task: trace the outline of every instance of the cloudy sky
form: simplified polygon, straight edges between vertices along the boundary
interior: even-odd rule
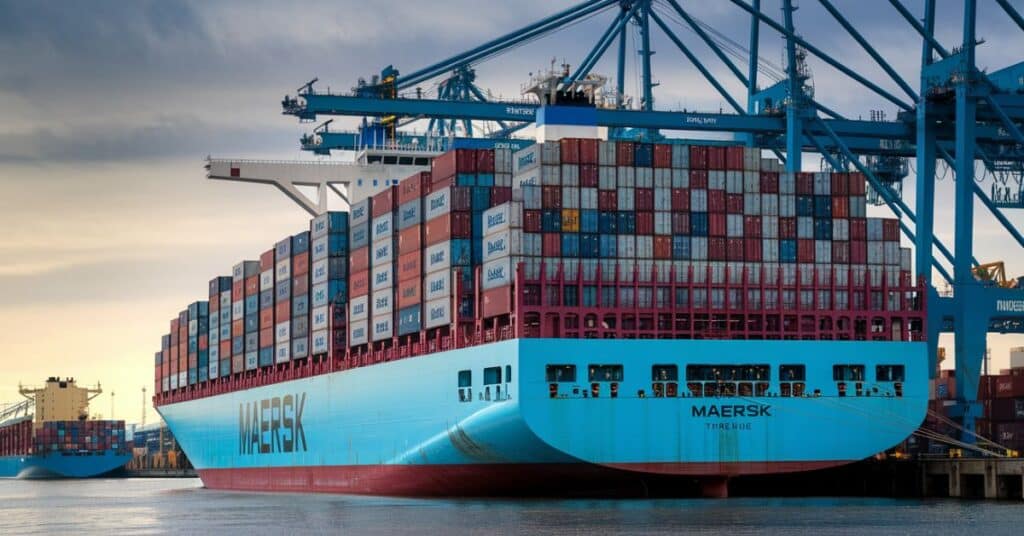
[[[117,393],[115,417],[136,421],[141,417],[141,387],[151,385],[152,356],[172,314],[205,294],[206,281],[243,258],[253,258],[280,237],[306,227],[306,214],[270,188],[204,181],[202,160],[206,155],[298,159],[297,139],[307,126],[279,114],[279,98],[314,77],[341,91],[390,64],[407,73],[572,4],[566,0],[408,2],[403,0],[274,2],[266,1],[0,1],[0,229],[0,401],[14,400],[18,382],[38,383],[48,375],[71,375]],[[496,95],[517,96],[521,81],[553,60],[579,61],[611,19],[604,13],[551,38],[537,41],[477,67],[479,84]],[[884,0],[834,0],[915,88],[921,47],[911,31]],[[724,103],[666,38],[656,34],[654,63],[657,107],[719,110]],[[804,0],[795,21],[802,34],[821,48],[905,98],[815,1]],[[981,3],[979,64],[993,71],[1017,61],[1015,51],[1024,50],[1024,36],[989,0]],[[820,101],[854,118],[882,108],[893,118],[895,109],[818,61],[810,62]],[[725,2],[681,1],[694,15],[738,43],[747,43],[747,20]],[[1021,251],[979,210],[979,259],[1006,258],[1011,274],[1024,273]],[[691,32],[680,29],[680,37],[703,59],[742,103],[745,93]],[[954,1],[942,0],[938,36],[948,48],[956,45],[961,16]],[[763,60],[782,66],[781,39],[765,28],[761,39]],[[941,182],[937,219],[948,242],[950,179]],[[1007,347],[1019,341],[992,337],[995,365],[1005,367]],[[764,0],[765,12],[780,21],[779,0]],[[105,396],[94,410],[109,416],[111,399]],[[637,70],[630,68],[627,89],[636,93]],[[904,1],[914,13],[921,13],[921,0]],[[595,70],[612,75],[613,65],[605,60]]]

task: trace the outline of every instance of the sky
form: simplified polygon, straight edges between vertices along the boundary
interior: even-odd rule
[[[440,2],[309,0],[303,2],[98,0],[93,2],[0,0],[0,253],[0,403],[17,399],[17,384],[40,384],[47,376],[72,376],[89,385],[101,382],[106,393],[94,403],[93,411],[110,417],[113,391],[113,417],[138,422],[143,411],[142,387],[152,388],[152,360],[169,320],[188,303],[205,297],[207,281],[242,259],[254,258],[281,237],[307,228],[307,214],[271,187],[207,181],[201,164],[206,155],[269,158],[312,158],[298,150],[298,137],[310,127],[280,114],[279,99],[316,76],[322,89],[346,90],[390,64],[408,73],[572,5],[568,0],[518,0],[514,2],[444,1]],[[496,96],[518,97],[521,82],[553,61],[579,62],[612,19],[605,13],[477,66],[478,84]],[[886,1],[833,0],[896,70],[916,88],[921,43]],[[727,105],[670,42],[656,31],[652,49],[656,108],[716,111]],[[803,0],[794,20],[800,34],[820,48],[904,99],[898,88],[815,1]],[[877,108],[894,117],[896,108],[814,58],[810,62],[817,99],[851,118]],[[979,65],[992,71],[1019,61],[1014,52],[1024,50],[1024,35],[988,0],[979,7]],[[976,208],[977,258],[1007,261],[1009,275],[1024,274],[1024,255],[980,208]],[[748,19],[726,2],[680,1],[694,16],[745,47],[748,40]],[[740,84],[691,32],[667,21],[740,103],[746,98]],[[936,36],[949,48],[957,44],[961,17],[953,0],[941,0]],[[938,183],[937,235],[951,245],[951,178]],[[772,65],[783,66],[782,41],[772,30],[761,28],[761,57]],[[990,336],[994,369],[1006,366],[1008,347],[1024,344],[1020,338]],[[763,0],[765,13],[780,21],[779,0]],[[637,69],[629,66],[627,92],[638,94]],[[594,71],[613,76],[611,53]],[[914,14],[922,12],[922,0],[903,1]],[[913,180],[908,178],[905,199],[913,207]],[[1021,11],[1024,2],[1010,0]]]

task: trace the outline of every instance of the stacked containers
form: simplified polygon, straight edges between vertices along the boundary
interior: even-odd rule
[[[188,360],[188,325],[189,321],[187,308],[179,313],[177,326],[178,338],[177,352],[178,372],[177,376],[178,388],[185,388],[188,384],[188,373],[189,369]]]
[[[301,359],[309,357],[310,341],[310,292],[311,288],[310,267],[310,233],[306,231],[295,235],[291,238],[292,242],[292,302],[290,336],[291,340],[291,359]]]
[[[350,296],[348,322],[349,335],[348,340],[350,346],[355,347],[369,343],[369,332],[370,260],[371,210],[372,198],[368,198],[360,202],[352,205],[349,218],[350,222],[349,241],[350,252],[349,261],[349,292]]]
[[[371,267],[370,310],[370,337],[373,342],[390,340],[395,336],[394,309],[394,299],[396,275],[396,246],[397,238],[395,222],[397,205],[397,186],[392,186],[374,196],[371,206],[371,232],[370,261]]]
[[[291,359],[291,329],[292,307],[292,239],[288,237],[278,242],[275,246],[275,331],[274,335],[275,353],[274,364],[288,363]]]
[[[310,354],[316,356],[328,354],[332,346],[344,347],[347,337],[344,313],[348,303],[348,291],[347,280],[349,264],[349,214],[345,212],[328,212],[311,220],[310,236],[311,240],[311,308],[310,325],[311,335]]]
[[[208,328],[209,324],[208,319],[209,312],[208,301],[191,303],[188,308],[188,385],[194,385],[207,380],[208,374]]]
[[[275,272],[276,268],[275,257],[275,248],[264,252],[260,256],[259,297],[259,332],[258,367],[265,367],[273,365],[275,356],[275,332],[276,328],[275,313]]]
[[[394,299],[397,312],[396,333],[400,337],[419,333],[422,329],[423,269],[422,237],[423,229],[423,195],[430,188],[431,173],[419,173],[402,180],[398,186],[397,241],[395,248],[397,259],[397,285]]]
[[[482,298],[482,317],[490,317],[510,312],[512,304],[510,291],[514,278],[516,266],[527,258],[540,258],[541,233],[524,233],[522,226],[522,213],[521,202],[511,201],[496,206],[484,212],[481,217],[484,234],[482,241],[483,259],[481,274]]]
[[[258,353],[257,343],[258,311],[259,261],[244,261],[234,266],[232,280],[232,373],[256,369]]]
[[[207,375],[210,380],[216,379],[221,376],[221,362],[222,358],[221,351],[223,347],[221,337],[223,332],[221,324],[222,318],[222,307],[221,297],[222,293],[231,293],[232,278],[225,276],[214,277],[210,282],[208,294],[209,314],[208,342],[209,352],[209,361]],[[225,377],[231,372],[229,367],[224,370]],[[230,335],[225,339],[230,341]],[[231,311],[229,306],[224,308]]]
[[[423,327],[429,329],[450,325],[453,319],[452,302],[458,288],[466,289],[467,280],[471,282],[473,276],[471,268],[473,258],[472,237],[472,187],[449,186],[437,189],[432,186],[433,191],[424,198],[423,272],[425,273],[423,287],[424,310]]]
[[[84,420],[82,421],[52,421],[44,422],[40,428],[35,431],[34,446],[36,453],[57,452],[98,452],[113,451],[117,453],[124,453],[128,451],[128,446],[126,442],[124,421],[98,420]]]

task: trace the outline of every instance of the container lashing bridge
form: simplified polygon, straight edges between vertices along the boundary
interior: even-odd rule
[[[302,140],[302,148],[321,154],[364,147],[367,137],[391,144],[428,144],[430,136],[404,135],[396,126],[427,119],[432,134],[452,134],[456,125],[472,137],[472,122],[496,125],[490,133],[501,138],[534,121],[540,107],[557,103],[487,98],[476,86],[475,65],[599,15],[612,19],[589,53],[571,70],[563,71],[557,95],[572,96],[611,49],[617,58],[611,98],[592,104],[595,124],[609,129],[609,139],[653,140],[679,144],[684,140],[662,137],[661,132],[733,133],[737,144],[773,149],[791,172],[803,170],[802,153],[818,154],[831,170],[862,172],[876,203],[892,209],[907,240],[915,244],[915,274],[929,285],[929,352],[934,372],[939,333],[955,334],[957,400],[952,416],[961,429],[960,443],[976,444],[974,421],[982,414],[976,398],[987,333],[1024,333],[1024,292],[977,280],[973,239],[975,202],[979,203],[1017,244],[1024,247],[1024,237],[1001,210],[1024,208],[1021,192],[1024,146],[1024,61],[988,73],[978,68],[976,58],[978,1],[965,0],[957,8],[962,18],[961,41],[949,49],[936,39],[937,1],[924,0],[923,13],[914,14],[899,0],[889,0],[889,15],[906,23],[907,31],[921,38],[920,65],[915,86],[903,77],[833,0],[808,1],[804,8],[817,4],[885,75],[880,81],[850,66],[800,34],[795,26],[796,0],[780,0],[782,21],[764,13],[762,0],[727,0],[749,23],[749,43],[744,47],[695,17],[684,0],[588,0],[405,76],[391,65],[369,83],[362,82],[350,93],[317,92],[312,81],[282,101],[283,113],[308,121],[337,116],[364,117],[364,127],[359,133],[330,132],[326,123]],[[652,32],[659,31],[717,93],[728,110],[715,113],[655,109]],[[818,100],[806,60],[813,57],[896,111],[894,121],[874,112],[868,120],[847,118]],[[934,236],[935,186],[940,168],[955,175],[955,238],[952,250]],[[744,95],[734,95],[679,33],[687,30],[743,89]],[[759,57],[761,34],[765,30],[783,38],[785,67],[775,67]],[[1024,31],[1024,18],[1009,0],[996,0],[983,4]],[[631,106],[625,96],[627,65],[632,61],[640,75],[638,106]],[[909,207],[900,194],[910,161],[915,165],[915,207]],[[995,177],[990,196],[977,183],[978,167],[982,177]],[[425,94],[418,86],[440,78],[438,95]],[[940,296],[933,283],[933,272],[953,290]],[[627,55],[630,42],[638,43],[635,57]]]

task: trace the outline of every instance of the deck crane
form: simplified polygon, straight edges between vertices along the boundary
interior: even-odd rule
[[[627,129],[657,131],[731,132],[748,145],[777,149],[785,154],[788,171],[802,170],[801,153],[817,153],[834,169],[862,171],[879,201],[897,214],[904,236],[915,244],[915,272],[929,287],[928,343],[934,372],[939,332],[954,333],[958,398],[952,416],[963,429],[962,442],[974,443],[974,422],[981,414],[976,398],[987,333],[1024,333],[1024,294],[1020,289],[984,284],[976,279],[973,242],[974,204],[978,200],[1018,245],[1024,246],[1024,237],[1002,212],[1000,208],[1024,208],[1019,192],[997,191],[991,198],[974,181],[977,161],[1003,183],[1021,184],[1024,149],[1024,61],[987,74],[976,67],[978,2],[963,0],[961,42],[949,50],[936,37],[936,1],[924,0],[923,14],[915,15],[899,0],[888,0],[893,11],[922,39],[921,65],[915,90],[831,0],[816,1],[887,76],[879,82],[843,63],[796,31],[794,0],[781,0],[782,22],[764,13],[761,0],[727,0],[750,20],[750,37],[746,73],[731,60],[725,48],[676,0],[589,0],[394,81],[399,88],[422,83],[460,66],[470,66],[521,43],[548,34],[586,17],[611,12],[613,20],[592,50],[564,80],[567,87],[589,74],[612,44],[618,44],[617,94],[623,95],[627,24],[639,28],[642,93],[639,109],[594,109],[593,122],[614,132]],[[510,101],[471,102],[404,98],[383,99],[361,94],[317,94],[310,85],[284,105],[284,112],[301,118],[327,116],[400,117],[521,122],[533,120],[542,104]],[[732,109],[729,113],[704,113],[655,110],[651,66],[651,32],[659,29]],[[818,101],[798,60],[803,54],[815,58],[897,109],[895,121],[876,116],[868,120],[850,120]],[[955,247],[951,250],[934,237],[935,182],[940,162],[955,173]],[[785,40],[786,76],[763,89],[758,82],[760,33],[766,28]],[[690,28],[746,90],[744,107],[673,30],[681,24]],[[902,158],[915,158],[915,208],[901,200],[898,185],[905,174]],[[1008,0],[984,3],[1024,31],[1024,19]],[[932,285],[933,269],[952,285],[952,296],[939,296]]]

